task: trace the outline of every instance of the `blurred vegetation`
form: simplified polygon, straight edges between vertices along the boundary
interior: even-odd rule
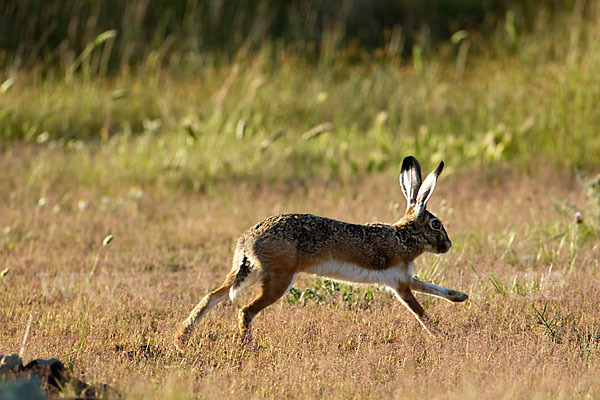
[[[70,65],[86,47],[103,32],[114,30],[119,34],[108,42],[103,61],[113,68],[136,65],[159,51],[163,62],[172,53],[208,53],[226,58],[243,51],[260,48],[266,44],[282,43],[306,54],[318,56],[323,45],[342,47],[354,46],[370,50],[392,45],[394,52],[409,54],[415,45],[428,46],[448,39],[459,30],[478,31],[486,37],[503,24],[508,11],[521,30],[531,30],[542,9],[553,15],[572,12],[577,2],[573,0],[548,0],[541,2],[522,0],[345,0],[338,2],[307,0],[274,1],[270,0],[239,1],[179,0],[170,1],[126,0],[46,0],[41,7],[39,0],[5,0],[0,6],[0,65],[15,65],[20,67]]]
[[[354,177],[395,168],[406,154],[415,154],[427,165],[445,159],[451,170],[507,162],[526,172],[543,164],[557,168],[579,167],[584,171],[600,167],[600,114],[596,111],[600,100],[600,24],[596,3],[577,1],[447,1],[431,2],[344,1],[342,6],[310,1],[270,2],[242,2],[48,1],[42,9],[34,1],[4,1],[0,7],[0,147],[22,149],[21,143],[40,151],[24,172],[34,181],[54,182],[67,179],[83,184],[109,185],[112,178],[133,184],[161,182],[198,191],[219,180],[310,179],[316,177],[346,181]],[[55,165],[42,176],[35,165]]]

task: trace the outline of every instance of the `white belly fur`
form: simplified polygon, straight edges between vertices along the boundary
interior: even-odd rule
[[[356,283],[384,285],[394,287],[400,282],[408,282],[412,274],[412,263],[407,267],[403,265],[396,266],[383,270],[373,270],[365,268],[353,263],[343,262],[333,259],[328,260],[308,267],[305,272],[335,280]]]

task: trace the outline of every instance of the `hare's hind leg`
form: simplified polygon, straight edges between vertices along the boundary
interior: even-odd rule
[[[265,308],[277,301],[280,298],[292,287],[296,277],[296,273],[279,272],[261,276],[260,292],[254,300],[239,310],[238,319],[239,317],[239,331],[241,339],[245,343],[252,343],[252,323],[257,314]]]
[[[409,310],[416,317],[419,322],[428,333],[433,334],[433,332],[440,332],[439,328],[436,325],[418,302],[412,293],[408,284],[392,289],[397,297]]]
[[[200,321],[210,309],[226,298],[235,279],[237,271],[232,269],[229,273],[221,286],[205,295],[192,311],[188,317],[181,325],[175,338],[175,345],[180,351],[186,345],[193,331]]]

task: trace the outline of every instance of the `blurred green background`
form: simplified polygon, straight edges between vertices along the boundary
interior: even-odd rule
[[[600,75],[600,27],[597,2],[554,0],[535,2],[521,0],[359,1],[180,1],[10,0],[0,3],[0,138],[5,149],[27,149],[37,154],[23,167],[26,175],[36,161],[56,165],[44,178],[54,183],[68,177],[80,183],[110,185],[110,180],[133,182],[159,182],[197,190],[219,180],[303,180],[317,177],[345,181],[371,173],[396,169],[405,154],[415,154],[427,164],[446,159],[450,172],[482,166],[504,166],[527,173],[540,165],[554,169],[577,168],[594,172],[600,165]]]
[[[266,44],[280,43],[310,55],[318,55],[322,44],[333,40],[339,48],[351,46],[371,50],[388,46],[391,39],[400,41],[395,50],[405,55],[410,53],[416,44],[429,48],[439,42],[449,40],[454,33],[463,29],[477,32],[485,36],[492,35],[505,21],[507,13],[519,30],[530,31],[542,13],[553,15],[573,12],[576,2],[572,0],[550,0],[538,2],[523,0],[348,0],[334,1],[294,0],[290,1],[158,0],[103,0],[6,0],[0,6],[0,46],[3,50],[2,61],[5,66],[13,64],[30,67],[43,63],[51,66],[69,64],[104,31],[116,30],[118,35],[111,43],[109,62],[111,68],[137,65],[160,47],[165,53],[182,52],[208,53],[228,58],[243,49],[258,49]]]

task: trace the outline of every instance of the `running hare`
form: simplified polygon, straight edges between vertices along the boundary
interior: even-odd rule
[[[260,284],[260,292],[256,298],[239,310],[239,329],[242,340],[252,342],[252,321],[259,312],[279,299],[291,288],[299,272],[311,273],[333,279],[352,282],[384,285],[393,291],[398,299],[412,312],[424,328],[429,332],[439,330],[412,294],[411,289],[460,303],[468,298],[466,294],[421,281],[413,277],[413,260],[426,251],[432,253],[446,253],[451,248],[451,243],[441,221],[425,209],[434,188],[436,181],[444,166],[443,162],[422,182],[420,165],[414,157],[408,156],[403,161],[400,177],[400,184],[408,205],[404,216],[393,225],[378,223],[362,225],[353,224],[307,214],[285,214],[273,216],[254,226],[242,235],[237,244],[233,258],[233,266],[220,287],[204,296],[181,326],[175,341],[176,346],[181,349],[187,342],[196,326],[207,311],[229,296],[233,300],[241,290],[256,283]]]

